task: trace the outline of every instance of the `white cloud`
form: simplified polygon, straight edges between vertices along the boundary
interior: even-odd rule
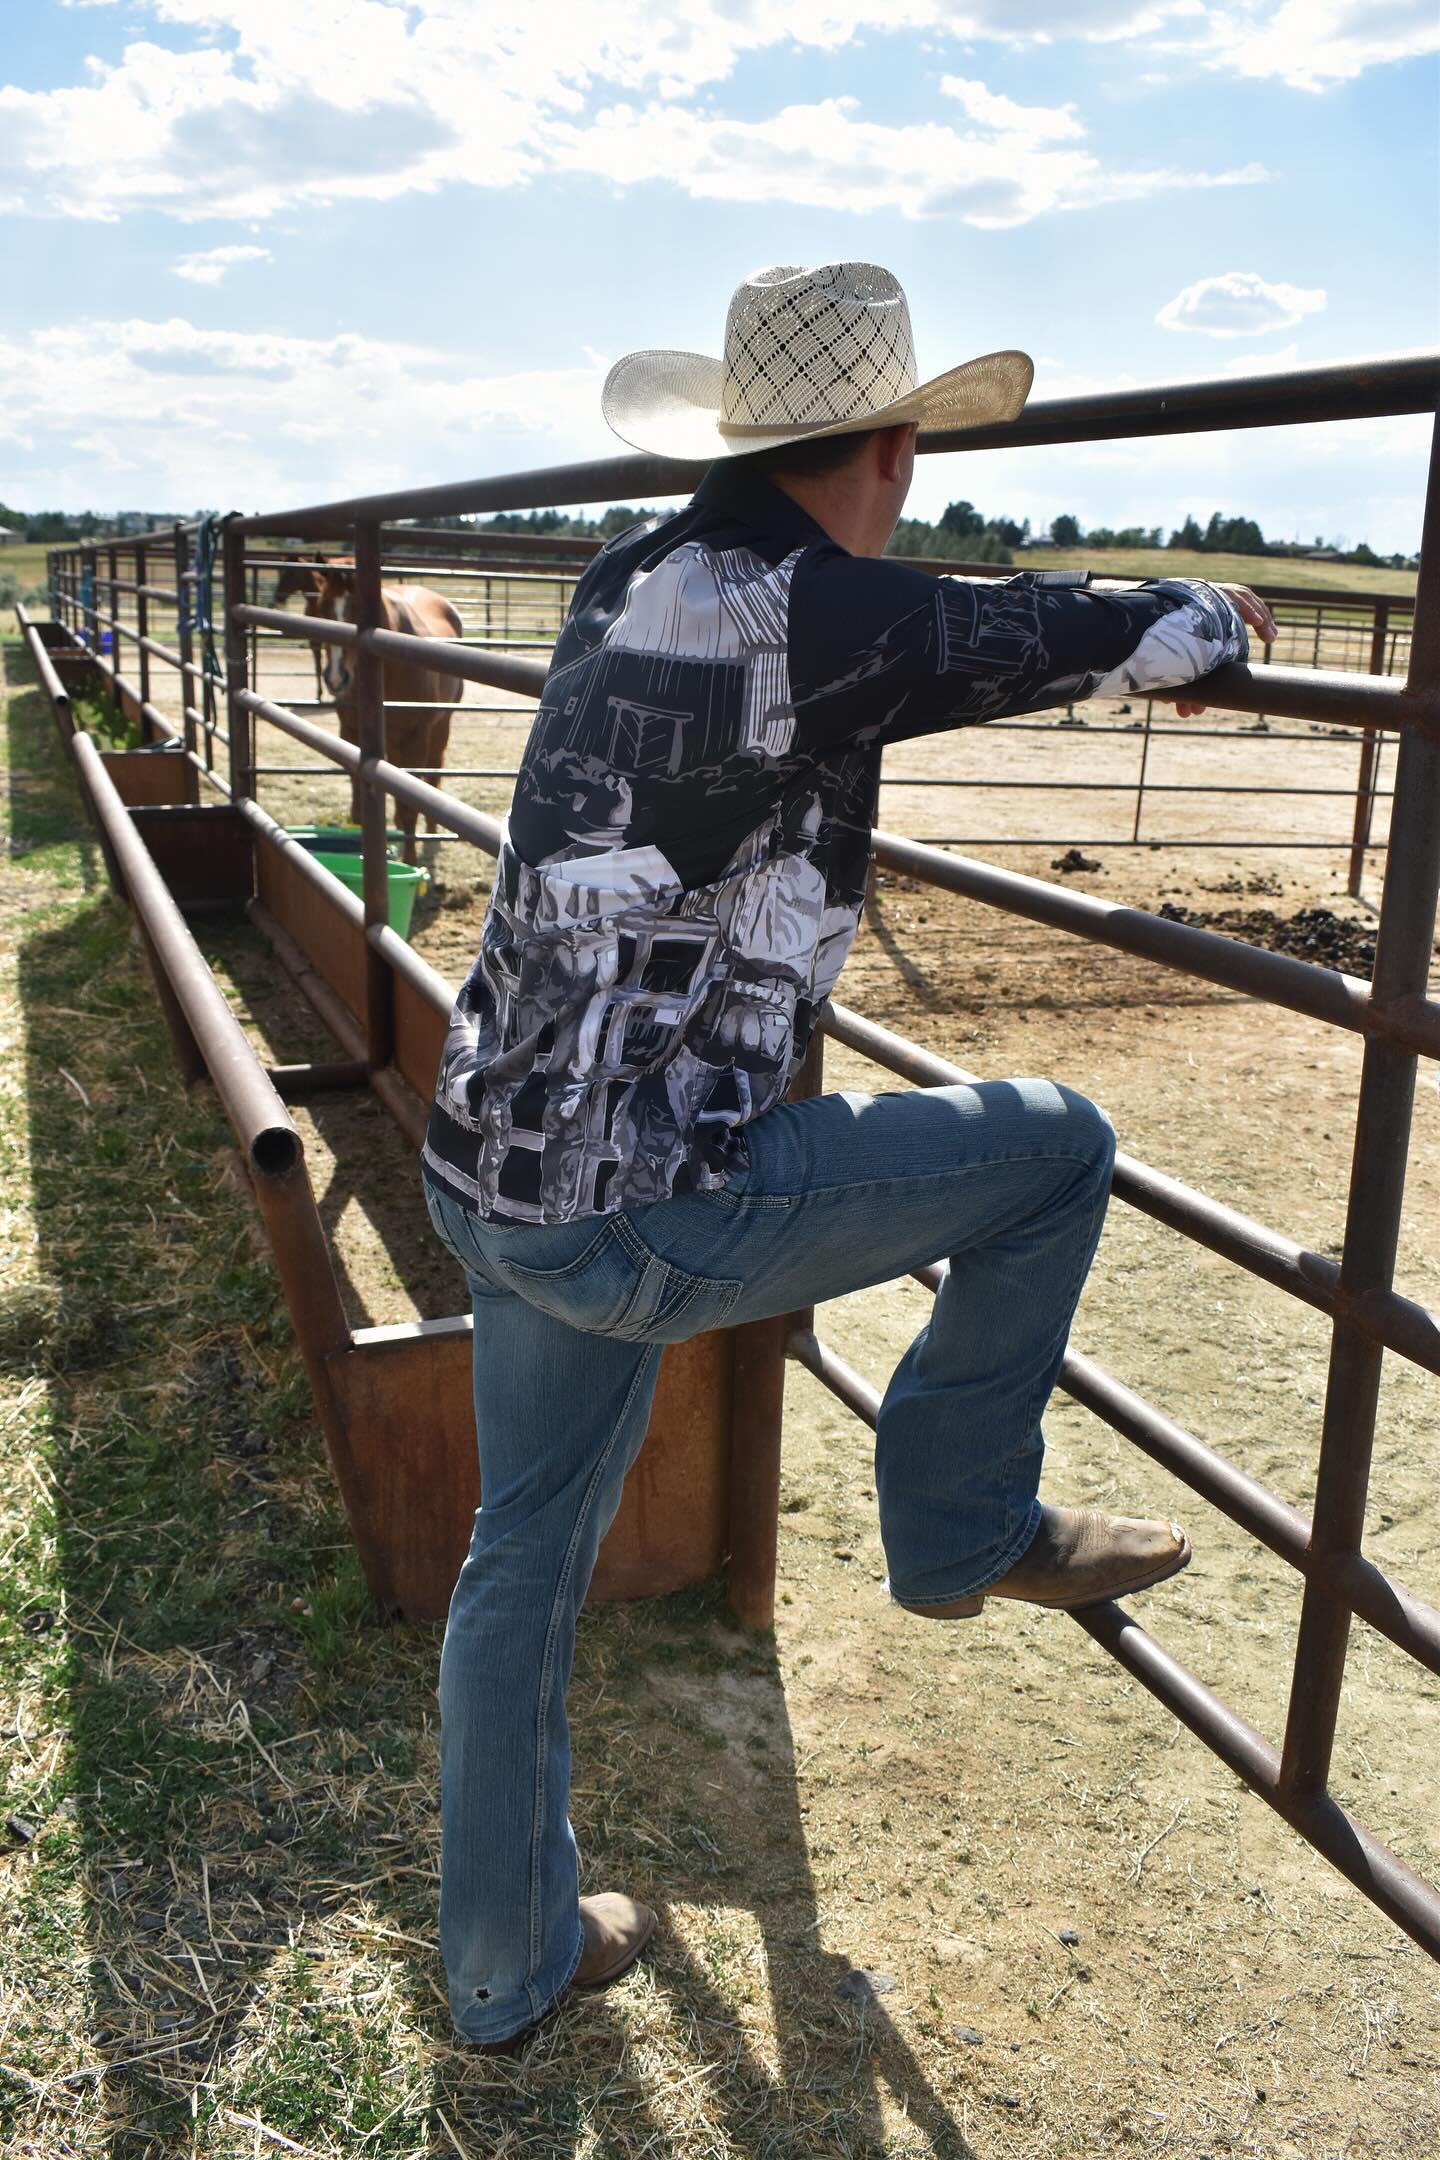
[[[1375,66],[1395,63],[1440,51],[1440,13],[1432,0],[1283,0],[1279,6],[1248,4],[1206,9],[1205,44],[1211,65],[1253,78],[1277,78],[1297,89],[1316,92],[1353,79]]]
[[[1086,133],[1071,104],[1056,108],[1024,106],[1004,96],[992,93],[983,83],[947,74],[941,77],[940,92],[958,101],[972,123],[998,133],[1018,134],[1035,141],[1079,138]]]
[[[599,416],[599,391],[609,359],[588,352],[557,368],[490,376],[474,373],[468,357],[420,342],[345,336],[313,338],[201,327],[174,315],[167,319],[84,320],[0,340],[0,370],[8,388],[0,421],[10,487],[25,499],[187,508],[197,502],[257,510],[485,470],[504,471],[604,453],[615,448]]]
[[[206,286],[218,286],[231,269],[243,263],[273,259],[269,249],[255,245],[228,245],[190,253],[179,257],[174,265],[174,274],[187,281]]]
[[[0,87],[0,210],[107,220],[143,208],[181,219],[264,219],[281,209],[346,198],[381,200],[455,183],[506,189],[557,167],[664,183],[731,200],[756,200],[742,160],[753,149],[766,167],[765,200],[845,207],[905,202],[911,215],[950,214],[998,225],[1081,204],[1129,200],[1191,180],[1166,169],[1111,171],[1099,154],[1079,149],[1084,123],[1071,106],[1031,106],[1001,95],[970,75],[942,74],[938,87],[966,116],[963,127],[880,127],[830,101],[743,123],[696,107],[697,94],[726,80],[745,57],[783,48],[836,53],[865,35],[926,34],[946,54],[965,41],[1023,47],[1070,39],[1134,43],[1168,61],[1272,75],[1312,88],[1436,42],[1432,0],[869,0],[671,0],[658,12],[651,0],[484,0],[184,0],[129,0],[126,16],[156,24],[166,43],[135,36],[114,63],[91,61],[76,82],[41,91]],[[800,139],[780,145],[779,128],[812,113],[838,157],[856,159],[856,176]],[[629,121],[660,130],[669,164],[619,139]],[[874,162],[893,152],[907,170],[887,191]],[[942,163],[926,174],[917,163],[929,148]],[[942,178],[944,160],[958,164],[954,191]],[[694,152],[704,170],[692,177],[682,158]],[[1036,174],[1003,167],[1042,160]],[[1197,174],[1194,185],[1234,177]]]
[[[890,210],[911,218],[951,215],[982,229],[1014,226],[1052,210],[1084,208],[1176,189],[1250,184],[1268,177],[1258,164],[1219,174],[1165,169],[1109,170],[1087,150],[1051,149],[1016,129],[969,136],[937,123],[891,126],[862,120],[855,100],[836,97],[811,106],[791,106],[762,121],[744,122],[698,115],[685,106],[618,104],[601,111],[592,125],[555,130],[553,155],[557,167],[596,174],[622,186],[668,178],[694,197],[749,202],[786,201],[862,214]]]
[[[1325,289],[1305,289],[1283,282],[1271,283],[1253,272],[1233,271],[1195,281],[1166,303],[1157,313],[1156,322],[1168,330],[1197,332],[1211,337],[1230,338],[1267,335],[1288,329],[1326,307]]]

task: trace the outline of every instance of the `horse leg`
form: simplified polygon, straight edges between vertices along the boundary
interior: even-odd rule
[[[348,743],[358,745],[359,737],[357,714],[353,705],[341,705],[337,703],[336,709],[340,738]],[[361,787],[358,775],[352,772],[350,794],[350,823],[358,825],[361,821]]]
[[[438,789],[442,788],[444,778],[443,769],[453,714],[447,712],[436,717],[430,732],[428,763],[434,770],[432,784]],[[426,819],[427,831],[432,834],[444,829],[435,816],[427,812]]]

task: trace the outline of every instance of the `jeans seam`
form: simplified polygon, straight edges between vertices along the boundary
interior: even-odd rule
[[[535,1725],[536,1765],[530,1858],[530,1931],[529,1960],[525,1988],[533,2020],[544,2006],[536,2005],[533,1977],[539,1957],[542,1902],[541,1852],[546,1783],[545,1727],[553,1686],[555,1646],[562,1603],[574,1570],[575,1554],[592,1512],[598,1488],[653,1356],[658,1354],[658,1346],[646,1346],[606,1444],[597,1460],[579,1508],[552,1601],[542,1661]]]
[[[1093,1152],[1066,1147],[1053,1150],[1027,1147],[988,1155],[981,1161],[962,1163],[943,1170],[918,1171],[860,1182],[849,1181],[828,1185],[809,1186],[795,1198],[806,1203],[817,1197],[839,1194],[849,1199],[858,1195],[883,1193],[898,1187],[932,1184],[937,1176],[968,1179],[977,1174],[1005,1165],[1040,1163],[1072,1163],[1091,1169],[1094,1163]]]

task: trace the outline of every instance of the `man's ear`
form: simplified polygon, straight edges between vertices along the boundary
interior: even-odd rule
[[[887,484],[894,484],[902,478],[915,441],[918,437],[918,425],[914,423],[900,423],[876,430],[876,445],[880,476]]]

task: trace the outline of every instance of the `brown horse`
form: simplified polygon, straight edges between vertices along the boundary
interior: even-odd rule
[[[387,656],[383,663],[385,750],[388,761],[403,767],[434,768],[432,784],[440,785],[452,714],[463,695],[463,679],[440,672],[426,664]],[[408,634],[445,640],[458,639],[464,628],[459,614],[444,596],[421,585],[382,586],[383,627]],[[289,590],[306,590],[305,613],[324,619],[356,621],[354,566],[334,561],[317,573],[287,570],[281,576],[317,576],[318,590],[292,585]],[[333,697],[343,740],[359,741],[350,652],[345,647],[332,647],[323,665],[323,680]],[[403,859],[415,863],[418,809],[397,798],[395,816],[404,836]],[[352,820],[360,820],[359,781],[352,783]],[[427,831],[438,830],[436,821],[426,813]]]
[[[324,571],[314,563],[291,557],[279,571],[269,603],[275,609],[283,608],[296,593],[304,595],[304,613],[312,616],[318,613],[316,602],[322,589]],[[315,673],[317,701],[325,699],[326,691],[324,676],[324,648],[316,643],[311,649]]]

